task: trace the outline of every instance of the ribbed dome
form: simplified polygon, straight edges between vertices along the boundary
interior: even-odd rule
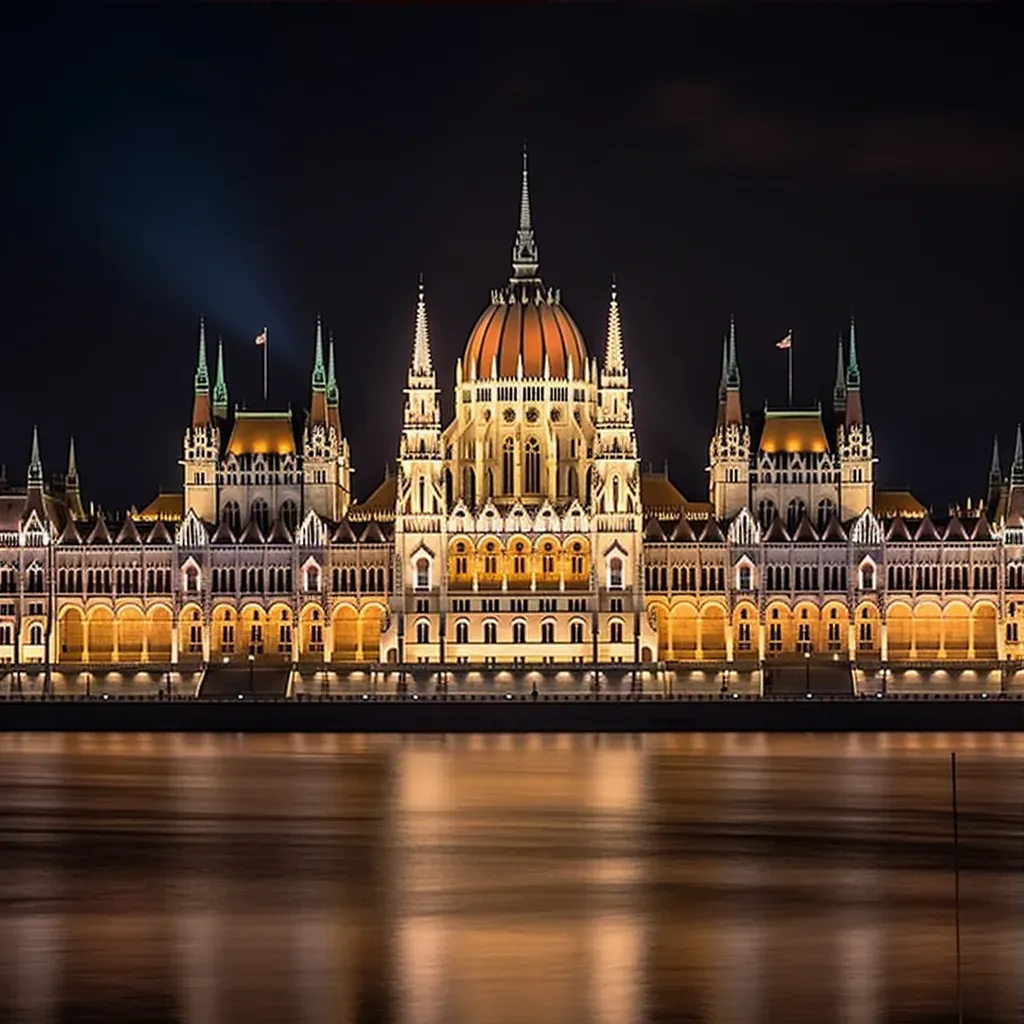
[[[566,379],[571,365],[573,378],[582,378],[587,355],[584,340],[575,322],[560,303],[558,293],[546,290],[538,283],[515,283],[492,295],[492,302],[480,317],[469,338],[463,358],[463,374],[480,379],[513,378],[518,375],[521,356],[523,377],[544,377],[546,357],[549,377]]]

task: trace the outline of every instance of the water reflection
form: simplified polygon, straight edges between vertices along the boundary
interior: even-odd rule
[[[34,1022],[384,1021],[409,1024],[815,1021],[873,1022],[954,1019],[955,990],[948,751],[960,752],[964,993],[969,1020],[1017,1021],[1021,1014],[1021,773],[1024,739],[1008,735],[830,737],[711,735],[648,737],[527,736],[432,738],[54,735],[0,737],[0,1020]]]

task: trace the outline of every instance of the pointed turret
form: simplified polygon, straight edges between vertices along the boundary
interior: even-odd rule
[[[533,229],[529,189],[528,158],[526,146],[524,141],[522,157],[522,172],[519,223],[512,254],[513,281],[536,280],[539,267],[539,257]]]
[[[617,286],[613,276],[611,288],[604,367],[604,373],[608,376],[624,376],[626,372],[624,361],[620,314],[617,296]]]
[[[854,318],[851,316],[850,327],[849,352],[845,378],[846,384],[845,422],[847,426],[864,423],[861,395],[860,391],[861,381],[856,343],[855,324]]]
[[[328,358],[327,379],[327,400],[329,406],[339,404],[339,390],[336,377],[335,351],[334,344],[333,333],[329,332]]]
[[[728,359],[728,335],[723,335],[722,344],[722,356],[721,371],[719,389],[719,402],[724,405],[727,387]]]
[[[433,374],[425,300],[423,279],[421,273],[418,284],[418,297],[415,324],[413,350],[410,371],[410,376],[424,376]]]
[[[835,413],[841,417],[845,411],[846,401],[846,380],[843,353],[843,342],[840,334],[837,347],[837,358],[836,375],[833,393],[833,408]]]
[[[201,316],[199,326],[199,335],[197,363],[194,379],[194,396],[192,426],[207,426],[211,421],[210,390],[204,320]]]
[[[743,417],[740,388],[741,384],[741,376],[738,362],[735,323],[735,318],[731,315],[728,336],[725,369],[725,388],[724,405],[722,421],[724,425],[732,424],[741,425]]]
[[[33,430],[29,465],[27,478],[29,489],[42,489],[44,478],[39,446],[38,429],[34,424]]]
[[[990,483],[1002,484],[1002,476],[999,448],[998,435],[994,435],[993,441],[992,458],[991,458],[989,478]]]
[[[311,377],[311,387],[312,393],[310,411],[310,424],[327,425],[327,376],[324,363],[324,351],[321,318],[318,314],[316,328],[314,366]]]
[[[1024,439],[1022,439],[1022,428],[1020,423],[1017,423],[1014,453],[1010,469],[1010,482],[1011,488],[1018,487],[1024,487]]]
[[[216,378],[213,393],[213,415],[217,418],[223,420],[227,419],[229,400],[224,369],[222,336],[218,335],[218,344]]]
[[[74,438],[70,437],[67,471],[65,478],[65,498],[68,515],[74,519],[84,519],[85,515],[80,492],[80,484],[77,467]]]

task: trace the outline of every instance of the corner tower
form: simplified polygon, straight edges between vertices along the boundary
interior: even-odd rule
[[[216,481],[220,442],[220,433],[214,417],[210,397],[210,389],[204,320],[200,317],[197,363],[194,379],[193,411],[191,424],[184,434],[184,511],[192,510],[200,519],[210,522],[217,521],[217,492]]]
[[[731,316],[728,334],[723,340],[723,359],[719,393],[717,425],[709,447],[709,497],[718,518],[731,518],[749,504],[750,432],[743,418],[741,395],[741,378],[737,355],[735,319]]]

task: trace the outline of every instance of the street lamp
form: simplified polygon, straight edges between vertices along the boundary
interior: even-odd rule
[[[254,654],[250,652],[248,656],[249,670],[249,690],[250,694],[254,694]]]
[[[811,653],[809,650],[805,650],[804,654],[805,662],[805,693],[809,696],[811,692],[810,683],[810,661]]]

